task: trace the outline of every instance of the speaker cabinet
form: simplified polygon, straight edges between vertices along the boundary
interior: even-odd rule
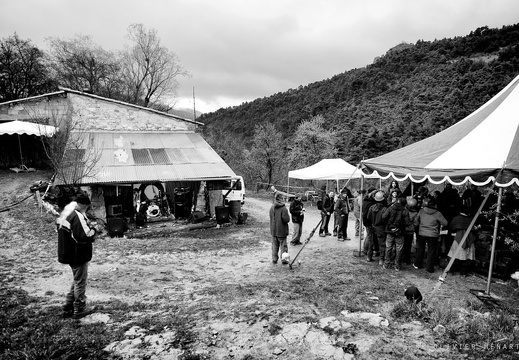
[[[109,236],[114,237],[118,237],[123,236],[125,228],[124,223],[124,219],[122,218],[107,218],[107,222],[108,232]]]

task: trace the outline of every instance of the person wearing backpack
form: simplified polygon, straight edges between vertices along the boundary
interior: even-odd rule
[[[374,229],[373,234],[373,241],[378,241],[379,251],[379,265],[382,266],[384,265],[385,255],[386,245],[385,247],[386,237],[385,228],[386,223],[382,216],[386,208],[387,208],[385,195],[383,191],[378,191],[374,197],[375,203],[370,208],[368,212],[368,217]]]
[[[368,215],[370,207],[375,204],[374,196],[377,191],[375,188],[370,188],[365,196],[362,201],[362,215],[363,225],[366,229],[366,238],[364,242],[363,250],[365,255],[367,256],[366,260],[369,262],[373,261],[374,252],[376,251],[378,254],[378,243],[374,234],[374,229],[371,221]]]
[[[406,208],[409,214],[409,222],[406,227],[406,230],[404,236],[404,246],[402,252],[402,256],[401,258],[403,264],[411,265],[411,251],[413,242],[415,235],[416,229],[414,225],[414,220],[418,214],[417,201],[415,198],[408,198]]]
[[[427,244],[427,251],[426,270],[431,273],[434,272],[434,266],[440,231],[441,226],[447,226],[448,222],[436,207],[437,205],[436,199],[431,197],[426,203],[424,201],[424,208],[420,210],[414,221],[414,225],[418,227],[417,246],[415,260],[412,266],[416,269],[422,268],[425,251],[425,247]]]
[[[401,271],[401,257],[404,244],[404,235],[406,230],[406,226],[409,221],[409,214],[405,207],[406,203],[406,199],[403,197],[398,197],[383,213],[382,218],[386,224],[385,230],[386,234],[386,247],[385,262],[383,266],[384,269],[390,269],[393,265],[396,271]]]

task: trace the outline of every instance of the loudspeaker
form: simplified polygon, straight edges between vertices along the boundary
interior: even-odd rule
[[[124,219],[122,218],[107,218],[107,224],[108,232],[109,236],[113,237],[116,236],[122,236],[124,233]]]
[[[216,220],[217,224],[220,224],[229,223],[229,208],[224,206],[216,206],[215,208]]]

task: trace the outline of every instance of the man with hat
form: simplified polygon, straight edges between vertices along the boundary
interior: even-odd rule
[[[92,312],[95,309],[86,307],[86,290],[88,274],[88,264],[92,257],[92,244],[97,231],[89,226],[86,214],[91,202],[86,194],[80,193],[74,200],[66,206],[57,221],[58,233],[58,261],[64,264],[68,264],[71,268],[73,276],[73,281],[70,289],[67,295],[63,309],[65,317],[73,316],[75,318],[80,318]]]
[[[379,246],[379,265],[383,266],[385,261],[386,243],[386,238],[385,227],[386,223],[383,218],[383,214],[387,208],[385,193],[382,191],[377,191],[374,196],[375,203],[369,208],[368,213],[368,217],[373,227],[373,241],[377,241]]]

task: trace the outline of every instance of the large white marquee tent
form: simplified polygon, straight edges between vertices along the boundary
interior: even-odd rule
[[[456,186],[469,182],[480,186],[494,183],[499,189],[497,210],[499,214],[502,196],[502,188],[513,185],[519,185],[519,76],[516,76],[508,85],[481,107],[454,125],[428,138],[381,156],[363,161],[360,166],[365,174],[375,174],[385,178],[394,178],[400,181],[407,179],[417,182],[427,180],[436,184],[448,181]],[[497,216],[495,222],[487,288],[489,294],[499,220]]]

